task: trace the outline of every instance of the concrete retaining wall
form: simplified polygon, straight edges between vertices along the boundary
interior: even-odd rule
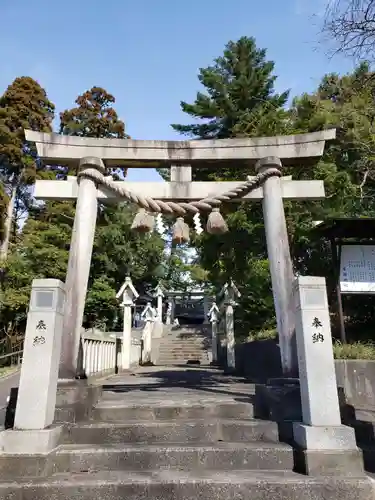
[[[358,408],[375,409],[375,361],[361,360],[335,360],[337,382],[338,386],[343,388],[348,403]]]
[[[337,383],[338,387],[343,389],[347,403],[359,408],[372,409],[375,411],[375,361],[361,360],[335,360]],[[236,347],[236,368],[238,373],[257,383],[264,383],[270,378],[282,376],[279,348],[278,344],[273,340],[264,340],[237,344]],[[221,366],[225,366],[226,354],[225,346],[221,346],[219,353],[219,359]]]

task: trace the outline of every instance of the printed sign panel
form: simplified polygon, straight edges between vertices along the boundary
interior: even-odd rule
[[[340,283],[341,293],[346,294],[375,294],[375,245],[343,245],[341,250],[340,269]]]

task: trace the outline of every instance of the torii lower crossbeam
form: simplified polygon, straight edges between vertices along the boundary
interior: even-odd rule
[[[210,195],[220,195],[229,190],[239,186],[242,182],[139,182],[117,181],[116,184],[124,185],[131,191],[135,193],[142,193],[143,196],[161,200],[188,201],[199,200]],[[37,199],[48,200],[75,200],[78,196],[78,183],[76,177],[69,177],[67,181],[62,181],[40,180],[36,181],[34,196]],[[293,181],[288,177],[282,179],[281,185],[282,189],[282,197],[288,200],[321,199],[325,197],[324,186],[323,181]],[[112,191],[100,187],[97,191],[97,198],[100,202],[111,201],[120,201]],[[230,200],[233,201],[258,201],[263,199],[263,188],[261,187],[249,193],[240,200]]]

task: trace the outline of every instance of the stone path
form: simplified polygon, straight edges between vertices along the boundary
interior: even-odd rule
[[[138,404],[155,402],[159,405],[168,405],[172,403],[184,404],[219,402],[252,402],[255,388],[253,384],[248,383],[242,378],[222,375],[220,371],[214,368],[206,367],[140,367],[131,374],[122,374],[111,377],[105,382],[102,403],[108,400],[113,404],[114,399],[124,400],[129,404],[134,403]]]

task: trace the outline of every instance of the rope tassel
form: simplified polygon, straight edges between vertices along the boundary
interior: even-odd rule
[[[189,228],[188,224],[186,224],[183,218],[184,217],[178,217],[174,225],[173,224],[172,242],[176,244],[188,243],[190,240],[189,232]]]
[[[150,232],[154,229],[155,220],[154,216],[147,212],[144,208],[140,208],[135,216],[132,224],[131,229],[141,233],[145,233]]]
[[[228,231],[228,227],[223,217],[220,212],[220,208],[213,208],[210,214],[209,215],[207,223],[207,232],[210,234],[222,234],[227,232]]]

